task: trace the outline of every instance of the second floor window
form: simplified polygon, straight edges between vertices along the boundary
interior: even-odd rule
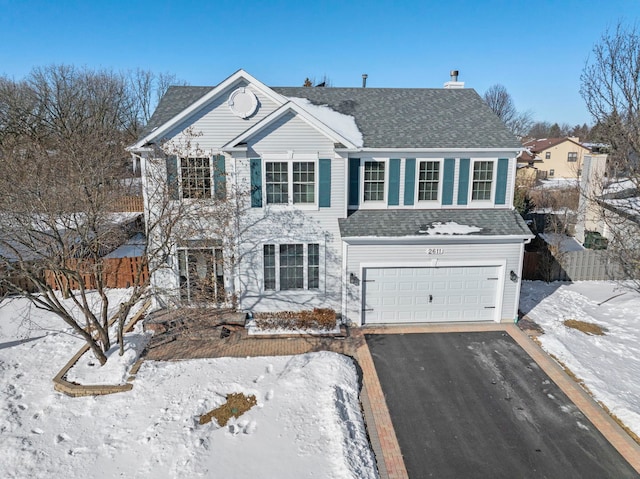
[[[551,157],[551,153],[549,152],[545,152],[545,159],[550,159]]]
[[[474,163],[473,172],[472,200],[491,200],[491,196],[493,176],[493,161],[478,161]]]
[[[418,192],[418,200],[428,200],[430,201],[438,199],[439,167],[439,162],[435,161],[420,161]]]
[[[266,162],[265,169],[266,200],[267,204],[311,204],[315,203],[316,177],[315,170],[315,162],[309,162],[293,161],[295,162]]]
[[[181,158],[180,169],[181,167],[181,177],[182,197],[186,199],[196,199],[211,198],[212,194],[212,183],[211,158]]]
[[[381,161],[366,161],[364,167],[364,201],[384,201],[385,179],[385,163]]]
[[[578,157],[578,153],[576,152],[569,152],[568,155],[567,161],[570,162],[577,162]]]

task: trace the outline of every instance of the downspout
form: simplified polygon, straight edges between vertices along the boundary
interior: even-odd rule
[[[520,298],[522,279],[523,264],[524,258],[524,254],[525,250],[524,245],[531,243],[531,238],[524,240],[521,248],[519,264],[518,277],[518,281],[516,287],[516,292],[515,296],[517,299],[517,303],[514,320],[514,324],[517,324],[519,320],[519,316],[518,315]]]

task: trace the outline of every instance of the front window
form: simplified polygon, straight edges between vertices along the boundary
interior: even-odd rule
[[[478,161],[474,163],[473,175],[472,198],[474,200],[490,200],[491,196],[493,176],[493,161]]]
[[[264,283],[265,290],[319,289],[319,244],[300,244],[264,245],[263,250],[264,259],[263,263]]]
[[[211,198],[212,194],[212,182],[210,158],[181,158],[181,177],[182,197],[186,199],[194,199]]]
[[[577,162],[578,157],[578,153],[576,152],[569,152],[568,155],[567,161],[570,162]]]
[[[312,162],[293,162],[293,204],[315,203],[315,164]]]
[[[288,172],[288,164],[285,162],[268,162],[266,165],[266,199],[268,204],[287,204],[288,202],[289,189]]]
[[[222,303],[225,299],[223,257],[221,248],[186,248],[178,250],[178,260],[180,279],[180,296],[183,301],[194,303]]]
[[[364,168],[364,201],[384,201],[385,163],[381,161],[366,161]]]
[[[545,159],[547,159],[547,160],[551,158],[551,152],[545,152]]]
[[[418,192],[418,200],[438,200],[439,169],[439,162],[435,161],[424,161],[420,163],[419,175]]]
[[[293,162],[266,162],[265,168],[266,198],[267,204],[315,204],[316,175],[314,162],[306,162],[297,161]]]

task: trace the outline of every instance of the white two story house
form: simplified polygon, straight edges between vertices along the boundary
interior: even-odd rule
[[[352,325],[460,321],[514,321],[517,313],[524,245],[533,237],[512,204],[517,155],[523,147],[474,91],[457,82],[433,89],[268,87],[241,69],[214,87],[171,87],[161,100],[142,138],[129,149],[142,160],[147,209],[152,208],[156,177],[168,182],[173,201],[216,202],[246,184],[247,192],[233,253],[212,227],[210,237],[182,238],[173,245],[166,270],[155,275],[154,284],[164,297],[192,301],[200,279],[209,282],[221,298],[234,296],[240,309],[248,311],[295,311],[321,307],[334,309],[344,322]],[[198,155],[187,152],[155,163],[153,144],[183,141],[187,132],[196,132]],[[159,177],[149,174],[150,163],[166,168]],[[226,261],[233,254],[233,267]]]

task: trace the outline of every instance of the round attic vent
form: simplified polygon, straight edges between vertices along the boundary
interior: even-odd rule
[[[258,100],[255,94],[250,90],[244,87],[240,87],[231,93],[228,100],[228,104],[233,114],[241,118],[247,118],[254,114],[258,107]]]

